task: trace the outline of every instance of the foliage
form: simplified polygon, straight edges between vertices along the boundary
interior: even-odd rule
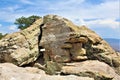
[[[35,22],[37,19],[42,18],[39,16],[31,15],[33,16],[25,17],[23,16],[17,19],[16,20],[14,24],[18,25],[18,29],[22,30],[25,29]]]
[[[4,34],[0,33],[0,39],[1,39],[5,36],[8,34],[2,35]]]
[[[0,33],[0,40],[3,36],[2,33]]]

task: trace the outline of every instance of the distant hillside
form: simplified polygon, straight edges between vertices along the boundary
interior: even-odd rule
[[[114,50],[115,48],[115,50],[120,52],[120,39],[108,38],[104,38],[111,46],[111,48],[112,46]]]

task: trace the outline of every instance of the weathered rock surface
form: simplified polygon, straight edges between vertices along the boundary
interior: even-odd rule
[[[29,73],[26,69],[20,68],[18,67],[16,68],[22,70],[19,72],[16,70],[11,69],[12,67],[8,69],[13,74],[7,73],[3,73],[8,70],[6,69],[9,67],[4,67],[7,68],[3,70],[0,68],[3,72],[0,76],[1,77],[0,79],[7,80],[11,79],[11,78],[10,76],[16,76],[12,78],[13,79],[12,80],[15,78],[18,80],[28,80],[24,77],[26,76],[30,76],[28,79],[31,80],[39,80],[39,79],[43,80],[47,79],[56,80],[69,80],[67,79],[74,80],[103,80],[118,80],[120,79],[118,75],[119,74],[120,76],[120,55],[113,50],[106,41],[105,41],[98,35],[93,31],[84,26],[77,26],[75,25],[70,21],[64,18],[60,17],[56,15],[48,15],[43,17],[43,19],[40,19],[36,21],[28,28],[24,30],[11,34],[9,34],[2,39],[0,41],[0,61],[1,63],[8,62],[16,64],[14,65],[22,66],[31,65],[40,69],[44,70],[46,73],[51,74],[59,74],[62,68],[62,73],[66,75],[67,74],[71,75],[69,76],[51,76],[44,74],[44,75],[40,73]],[[69,66],[65,66],[66,64],[70,64]],[[30,70],[34,70],[31,67]],[[76,76],[70,76],[72,75],[78,75]],[[91,78],[85,78],[87,77],[93,77]],[[21,74],[23,75],[19,76],[17,76]],[[84,78],[80,76],[85,76]],[[94,61],[95,60],[100,60],[98,61]],[[89,61],[89,60],[93,60],[93,61]],[[7,78],[3,78],[6,77],[7,75]],[[25,73],[24,72],[25,69]]]
[[[107,43],[102,39],[94,32],[84,26],[79,27],[75,25],[70,21],[64,18],[54,15],[48,15],[41,19],[37,20],[35,23],[28,28],[22,31],[15,33],[7,35],[6,37],[1,40],[0,41],[0,62],[11,62],[17,65],[21,66],[33,62],[37,59],[39,55],[38,48],[38,42],[40,42],[39,46],[43,48],[45,48],[45,52],[40,52],[40,54],[44,54],[43,57],[45,63],[48,61],[64,62],[79,61],[91,59],[96,59],[104,62],[112,66],[117,66],[117,68],[120,64],[119,61],[120,57],[109,45],[108,43]],[[41,37],[40,41],[38,41],[38,36],[39,33],[42,33],[40,37]],[[40,32],[39,28],[41,24],[42,32]]]
[[[67,63],[66,66],[63,66],[61,71],[63,75],[69,75],[67,74],[71,75],[84,76],[82,77],[88,76],[94,78],[96,80],[120,80],[120,76],[117,74],[115,72],[110,66],[102,62],[100,62],[96,60],[91,60],[89,61],[90,60],[82,62]]]
[[[8,63],[2,63],[4,64],[0,64],[0,80],[40,80],[41,76],[42,75],[40,74],[45,75],[45,72],[36,68],[32,68],[28,67],[29,68],[24,68],[18,67],[12,64]]]
[[[57,76],[53,75],[55,76],[43,76],[42,75],[41,80],[95,80],[93,78],[85,77],[78,77],[73,75],[65,76]]]
[[[75,25],[70,21],[64,18],[54,15],[48,15],[43,18],[43,23],[44,25],[40,27],[43,27],[43,32],[41,41],[39,46],[43,46],[41,47],[45,48],[45,52],[41,52],[44,54],[44,58],[45,62],[48,61],[65,62],[77,61],[90,60],[97,60],[102,61],[110,65],[111,66],[115,67],[116,66],[118,67],[120,65],[119,61],[120,57],[109,45],[106,41],[105,41],[98,35],[93,31],[84,26],[79,27]]]
[[[45,72],[39,69],[30,67],[22,68],[23,67],[18,67],[10,63],[2,63],[4,64],[0,64],[0,80],[95,80],[93,78],[85,77],[80,77],[72,75],[68,76],[61,76],[59,75],[60,76],[56,76],[54,75],[55,76],[46,75]]]
[[[22,31],[11,34],[9,34],[1,40],[0,41],[0,62],[10,62],[15,64],[19,66],[21,66],[27,64],[36,60],[39,55],[38,50],[38,34],[40,33],[39,30],[39,26],[42,22],[42,19],[37,20],[33,25],[32,25],[28,28]]]
[[[79,27],[75,25],[71,24],[73,23],[71,22],[66,19],[56,16],[49,16],[49,15],[44,17],[44,21],[43,21],[45,25],[44,26],[45,28],[43,30],[43,38],[41,40],[41,45],[45,47],[45,48],[49,48],[47,49],[48,51],[50,47],[51,49],[50,48],[51,54],[53,56],[49,56],[53,58],[50,59],[55,59],[55,61],[62,62],[78,61],[82,60],[86,60],[87,58],[86,51],[83,47],[83,43],[84,44],[88,42],[88,38],[85,36],[80,35],[78,29],[79,31]],[[46,46],[44,43],[46,43],[46,42],[50,44]],[[48,32],[50,33],[46,34],[48,30]],[[47,38],[45,37],[46,35],[47,37]],[[59,50],[59,54],[58,52]],[[49,53],[48,55],[50,55]],[[50,39],[47,39],[48,38]],[[51,39],[53,40],[50,40]]]

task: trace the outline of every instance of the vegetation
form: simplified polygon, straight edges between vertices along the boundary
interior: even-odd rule
[[[42,17],[38,16],[33,15],[28,17],[23,17],[23,16],[17,19],[16,20],[14,24],[18,25],[18,29],[22,30],[27,28],[28,27],[32,24],[34,23],[32,22],[34,22],[38,19]]]
[[[4,34],[0,33],[0,39],[1,39],[5,36],[8,34],[2,35]]]
[[[0,33],[0,40],[3,36],[2,33]]]

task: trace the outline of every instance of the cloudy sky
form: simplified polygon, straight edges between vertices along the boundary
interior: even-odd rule
[[[75,24],[80,25],[85,25],[96,32],[101,36],[104,38],[119,38],[120,40],[120,9],[119,11],[120,4],[120,0],[0,0],[0,33],[9,33],[13,32],[18,31],[17,27],[18,26],[14,25],[15,19],[20,17],[23,16],[27,17],[33,15],[43,16],[49,14],[54,14],[62,16],[69,19],[75,23]]]

